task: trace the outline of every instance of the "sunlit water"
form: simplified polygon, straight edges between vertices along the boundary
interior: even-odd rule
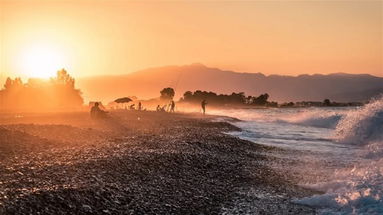
[[[231,132],[232,135],[261,144],[268,145],[301,152],[308,155],[300,158],[291,153],[285,155],[295,159],[301,159],[305,163],[308,156],[311,161],[317,161],[321,165],[306,171],[315,171],[319,174],[325,174],[327,180],[308,183],[302,183],[301,185],[324,192],[325,194],[295,200],[296,203],[308,205],[318,209],[320,214],[383,214],[383,98],[379,98],[364,107],[340,108],[307,108],[285,109],[249,109],[217,111],[213,114],[235,117],[243,121],[232,123],[243,129],[239,132]]]

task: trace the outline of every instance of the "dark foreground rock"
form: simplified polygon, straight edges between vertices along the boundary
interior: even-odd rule
[[[291,203],[292,199],[309,195],[313,192],[298,187],[265,165],[265,162],[274,162],[262,154],[273,149],[238,139],[222,133],[236,128],[225,122],[212,122],[211,118],[191,115],[128,111],[112,113],[110,118],[92,122],[86,113],[36,116],[26,116],[21,119],[3,119],[0,130],[0,214],[249,214],[314,214],[312,209]]]

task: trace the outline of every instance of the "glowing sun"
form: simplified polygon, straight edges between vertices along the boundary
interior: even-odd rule
[[[67,66],[65,61],[64,56],[59,50],[52,46],[46,46],[40,45],[38,46],[34,46],[29,48],[25,50],[23,57],[22,64],[21,66],[23,67],[24,73],[30,77],[39,78],[45,78],[54,77],[59,69],[63,68]]]

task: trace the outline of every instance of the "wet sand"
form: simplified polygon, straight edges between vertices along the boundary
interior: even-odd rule
[[[226,122],[217,122],[214,116],[204,116],[197,114],[177,114],[131,111],[111,112],[109,118],[101,120],[91,120],[88,113],[69,113],[25,114],[21,115],[7,114],[0,114],[0,214],[194,214],[316,214],[313,209],[292,203],[293,199],[311,195],[315,192],[295,186],[294,177],[276,172],[265,165],[269,162],[279,162],[266,154],[272,153],[274,149],[236,138],[223,133],[239,129]]]

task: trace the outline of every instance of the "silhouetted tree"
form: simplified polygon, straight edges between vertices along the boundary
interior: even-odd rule
[[[185,100],[189,100],[192,99],[193,95],[194,94],[190,91],[186,91],[183,96],[184,101]]]
[[[10,90],[11,89],[13,84],[13,80],[12,79],[8,77],[6,80],[5,84],[4,85],[4,89],[6,90]]]
[[[70,87],[74,88],[75,82],[74,78],[73,78],[69,75],[65,69],[60,69],[62,70],[57,71],[57,74],[55,79],[53,79],[57,84],[61,84],[66,85]]]
[[[4,89],[7,90],[18,89],[24,86],[23,82],[22,82],[21,78],[15,78],[15,80],[12,80],[12,79],[8,77],[6,80],[6,83],[4,85]]]
[[[168,100],[172,100],[175,94],[175,92],[173,88],[167,87],[169,88],[164,88],[164,89],[160,91],[161,96],[159,97],[162,99]]]
[[[233,92],[231,95],[221,94],[217,95],[217,93],[198,90],[193,93],[189,91],[185,92],[183,97],[181,101],[196,103],[205,100],[209,101],[209,104],[215,105],[236,104],[238,105],[241,104],[266,105],[268,102],[269,95],[266,93],[261,95],[257,97],[249,96],[246,97],[244,92],[237,93]],[[279,104],[275,103],[272,103],[272,106],[276,106]]]
[[[15,78],[13,81],[11,78],[7,78],[3,90],[0,90],[0,94],[2,102],[2,108],[12,110],[35,110],[58,109],[62,109],[79,107],[83,104],[83,100],[81,96],[81,92],[77,89],[74,88],[75,80],[63,69],[57,72],[57,76],[48,81],[40,79],[29,79],[25,85],[20,78]]]
[[[323,105],[326,106],[331,106],[331,103],[329,99],[325,99],[323,102]]]
[[[287,102],[289,103],[284,103],[280,106],[283,107],[293,107],[295,104],[292,102]]]
[[[261,94],[261,95],[255,98],[253,98],[252,104],[259,105],[266,105],[267,103],[267,99],[268,101],[269,96],[266,92],[265,94]]]
[[[246,104],[251,104],[253,99],[253,97],[251,96],[247,96],[246,99]]]
[[[278,102],[271,101],[273,102],[269,102],[265,105],[268,107],[278,107]]]

